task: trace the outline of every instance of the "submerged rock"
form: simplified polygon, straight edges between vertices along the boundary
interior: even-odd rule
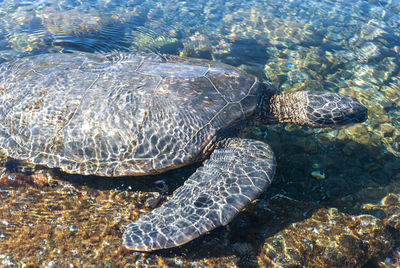
[[[378,210],[383,211],[385,215],[384,222],[386,224],[390,226],[400,235],[400,194],[390,193],[384,197],[379,204],[373,205],[375,204],[365,204],[362,209],[371,210]]]
[[[383,258],[390,248],[391,244],[390,235],[382,221],[370,215],[352,216],[340,212],[334,208],[329,209],[323,208],[315,212],[312,217],[304,221],[293,224],[266,240],[259,256],[258,257],[259,265],[265,267],[360,267],[370,261],[375,261]]]

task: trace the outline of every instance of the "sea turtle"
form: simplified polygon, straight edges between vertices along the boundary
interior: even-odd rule
[[[353,98],[340,94],[302,91],[291,93],[274,94],[255,77],[228,65],[207,60],[142,53],[125,53],[108,55],[84,53],[57,53],[25,57],[0,66],[0,145],[10,157],[49,167],[57,167],[68,173],[89,174],[104,176],[127,176],[155,174],[195,162],[205,160],[202,167],[198,168],[172,196],[166,203],[127,226],[123,238],[124,245],[131,250],[146,251],[168,248],[181,245],[217,227],[227,223],[271,184],[275,170],[274,154],[267,144],[258,140],[239,138],[238,133],[248,126],[256,124],[283,123],[287,122],[314,127],[336,126],[365,121],[368,110]]]

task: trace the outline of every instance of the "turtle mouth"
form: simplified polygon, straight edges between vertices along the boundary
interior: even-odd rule
[[[347,98],[349,98],[346,107],[339,108],[337,112],[333,111],[332,114],[333,114],[332,121],[334,125],[344,125],[364,122],[367,119],[368,115],[368,109],[361,104],[356,100],[350,97]]]
[[[368,115],[368,109],[355,99],[351,97],[345,95],[341,95],[342,99],[340,103],[338,103],[337,107],[340,112],[338,117],[333,119],[337,122],[337,124],[343,125],[355,123],[359,123],[363,122],[367,119]]]
[[[355,123],[359,123],[363,122],[367,119],[368,115],[368,109],[361,104],[357,101],[354,101],[352,109],[353,110],[349,113],[351,114],[353,118],[351,121],[351,122]]]

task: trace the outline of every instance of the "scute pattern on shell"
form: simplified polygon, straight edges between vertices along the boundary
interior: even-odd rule
[[[17,60],[0,66],[0,147],[6,149],[10,157],[50,167],[59,167],[68,173],[90,174],[112,176],[136,175],[157,173],[192,162],[218,130],[251,114],[257,105],[260,93],[257,79],[234,68],[223,64],[202,60],[169,56],[165,57],[151,54],[128,53],[116,55],[106,55],[82,53],[71,54],[50,54],[33,56]]]

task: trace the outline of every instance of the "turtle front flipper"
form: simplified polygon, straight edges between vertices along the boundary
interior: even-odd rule
[[[184,244],[217,227],[228,224],[232,219],[238,213],[270,185],[275,171],[275,159],[272,151],[268,145],[260,141],[235,138],[225,140],[219,144],[218,148],[213,151],[209,160],[205,161],[203,166],[193,173],[185,183],[174,192],[171,199],[160,207],[143,216],[138,220],[128,225],[123,236],[124,244],[128,249],[140,251],[149,251],[174,247]]]

